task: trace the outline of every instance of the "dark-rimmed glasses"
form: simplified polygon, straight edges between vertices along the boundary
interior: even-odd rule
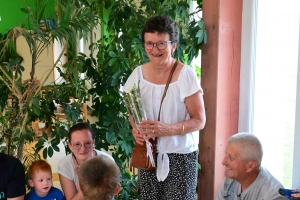
[[[75,150],[79,150],[82,146],[82,144],[80,143],[76,143],[72,144],[72,146]],[[86,149],[90,149],[93,145],[93,142],[89,141],[91,142],[86,142],[83,144]]]
[[[156,43],[151,42],[149,41],[150,42],[145,42],[144,45],[145,49],[150,50],[152,50],[155,44],[157,48],[161,50],[164,50],[167,46],[168,43],[171,43],[171,41],[160,41]]]

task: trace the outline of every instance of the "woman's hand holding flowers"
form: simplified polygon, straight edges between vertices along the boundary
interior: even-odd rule
[[[144,144],[145,140],[142,135],[141,135],[139,130],[136,128],[132,128],[132,133],[135,140],[138,144],[143,145]]]
[[[140,130],[139,134],[142,139],[143,135],[146,137],[143,139],[150,139],[163,136],[169,136],[173,135],[173,125],[169,124],[166,124],[159,121],[149,120],[144,120],[138,125],[137,125]]]

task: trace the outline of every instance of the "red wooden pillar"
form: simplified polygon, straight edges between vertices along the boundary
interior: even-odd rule
[[[240,68],[241,48],[242,12],[242,1],[238,0],[203,0],[203,17],[208,36],[208,43],[203,46],[202,55],[202,67],[201,84],[204,90],[204,98],[207,120],[205,128],[200,133],[200,146],[199,161],[201,165],[201,171],[199,175],[198,200],[214,200],[217,194],[224,176],[225,167],[221,165],[227,140],[231,135],[237,133],[238,129],[239,97]]]

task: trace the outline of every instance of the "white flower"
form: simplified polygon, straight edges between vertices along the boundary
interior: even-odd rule
[[[43,147],[46,148],[50,146],[51,146],[51,142],[47,140],[47,141],[44,142]]]
[[[128,92],[133,91],[133,90],[135,86],[132,86],[128,88]]]

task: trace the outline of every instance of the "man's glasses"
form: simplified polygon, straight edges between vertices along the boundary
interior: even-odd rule
[[[86,142],[83,144],[86,149],[89,149],[93,146],[93,142]],[[82,146],[82,144],[80,143],[76,143],[72,144],[72,145],[75,150],[79,150]]]
[[[162,41],[155,43],[148,41],[150,42],[145,42],[144,45],[145,49],[149,50],[153,49],[153,48],[155,44],[157,48],[161,50],[164,50],[167,46],[168,43],[171,43],[171,41]]]

